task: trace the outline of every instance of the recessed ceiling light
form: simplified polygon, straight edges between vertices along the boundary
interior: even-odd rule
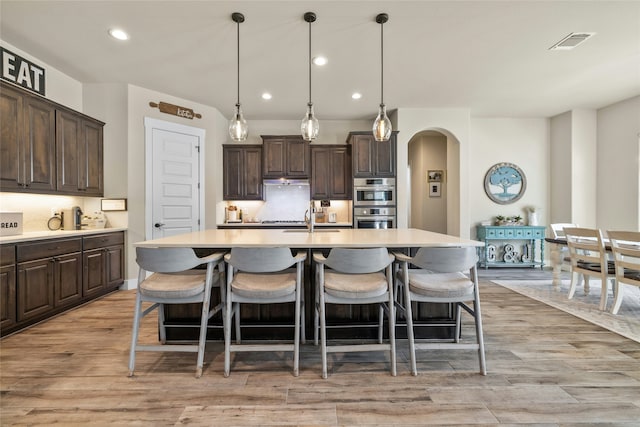
[[[129,35],[124,31],[120,29],[114,28],[110,29],[109,30],[109,34],[114,38],[120,40],[127,40],[129,39]]]
[[[356,92],[351,95],[352,99],[356,100],[361,99],[362,95],[361,93]]]
[[[592,32],[582,32],[580,33],[571,33],[549,48],[549,50],[570,50],[576,47],[594,35],[596,34]]]
[[[322,56],[317,56],[312,59],[312,63],[318,66],[323,66],[327,64],[328,60],[326,57]]]
[[[261,95],[262,99],[267,100],[268,100],[272,99],[272,95],[270,93],[266,92]]]

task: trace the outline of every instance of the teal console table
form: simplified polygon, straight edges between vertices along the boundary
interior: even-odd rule
[[[489,267],[524,267],[529,266],[533,268],[537,266],[544,267],[544,250],[545,226],[477,226],[477,239],[486,243],[481,251],[480,266]]]

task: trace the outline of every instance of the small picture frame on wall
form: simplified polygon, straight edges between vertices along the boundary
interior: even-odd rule
[[[428,170],[427,174],[427,178],[428,182],[442,182],[443,180],[443,171],[441,170]]]
[[[441,197],[441,182],[429,182],[429,197]]]

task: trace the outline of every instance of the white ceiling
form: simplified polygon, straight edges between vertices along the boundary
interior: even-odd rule
[[[379,12],[389,13],[389,22],[384,25],[384,100],[389,108],[468,108],[473,116],[550,117],[577,108],[598,108],[640,94],[640,1],[312,1],[92,1],[50,1],[0,0],[0,38],[82,82],[128,83],[215,107],[229,118],[236,100],[236,24],[230,19],[231,12],[242,12],[247,20],[240,25],[241,99],[246,119],[302,119],[308,96],[308,24],[302,19],[305,12],[314,11],[318,19],[312,26],[312,54],[328,56],[328,66],[312,68],[313,99],[318,119],[366,119],[375,117],[380,98],[380,25],[373,20]],[[547,49],[571,32],[593,32],[598,33],[572,51],[551,51]],[[108,28],[117,26],[127,30],[132,39],[119,43],[107,35]],[[266,102],[259,97],[264,90],[273,93],[273,100]],[[360,101],[353,101],[350,96],[355,90],[364,93]]]

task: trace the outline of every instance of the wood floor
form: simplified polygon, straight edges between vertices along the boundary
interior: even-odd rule
[[[320,378],[320,358],[316,347],[308,343],[302,350],[300,378],[292,377],[290,355],[236,353],[230,378],[224,378],[222,346],[213,342],[207,349],[203,378],[194,379],[195,354],[139,353],[134,379],[126,376],[134,291],[121,291],[1,341],[0,346],[0,425],[108,425],[167,426],[184,424],[210,426],[303,425],[509,425],[568,426],[579,425],[640,426],[640,344],[627,339],[501,287],[484,281],[481,290],[489,375],[479,376],[475,352],[419,352],[419,377],[410,376],[406,342],[399,341],[398,377],[390,377],[386,354],[330,354],[330,376],[326,381]],[[154,319],[144,323],[142,337],[155,338]],[[471,324],[464,328],[465,336],[472,336]]]

